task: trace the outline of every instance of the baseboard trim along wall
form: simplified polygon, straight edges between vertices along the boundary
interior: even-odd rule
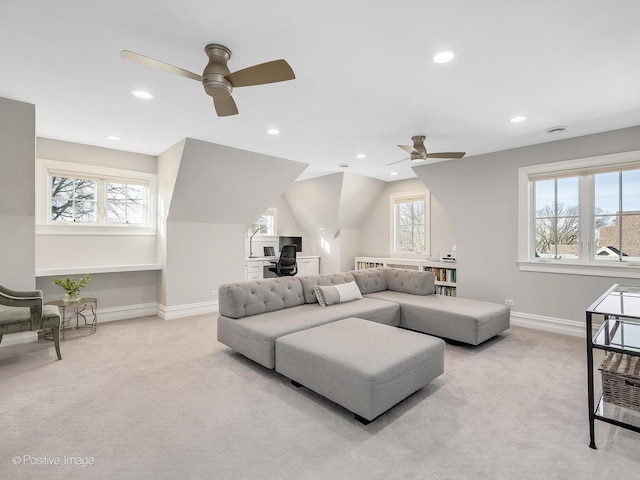
[[[160,304],[157,305],[157,316],[164,320],[171,320],[193,316],[197,315],[214,313],[218,312],[218,301],[211,301],[207,302],[202,302],[198,303],[167,307]]]
[[[586,322],[542,316],[538,315],[511,311],[511,324],[517,326],[551,332],[561,334],[574,336],[585,337]]]

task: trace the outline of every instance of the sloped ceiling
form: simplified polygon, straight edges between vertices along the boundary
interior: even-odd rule
[[[336,236],[341,228],[359,228],[366,217],[373,204],[385,187],[386,182],[368,177],[344,173],[337,173],[311,179],[299,181],[294,184],[285,192],[284,197],[288,204],[296,221],[306,235],[313,236],[325,235]]]
[[[196,222],[218,224],[235,224],[250,225],[286,190],[305,169],[307,164],[187,138],[185,142],[169,210],[168,221]]]

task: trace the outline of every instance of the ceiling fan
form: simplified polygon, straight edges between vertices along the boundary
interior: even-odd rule
[[[236,104],[231,94],[234,88],[272,83],[294,79],[295,75],[289,64],[283,59],[268,62],[256,65],[231,73],[226,63],[231,57],[231,52],[227,47],[217,44],[209,44],[204,48],[209,60],[201,76],[197,74],[128,50],[123,50],[120,54],[122,58],[140,63],[144,65],[166,71],[202,82],[206,93],[213,98],[214,105],[218,116],[227,116],[239,114]]]
[[[413,146],[401,145],[397,146],[410,153],[410,157],[389,163],[387,166],[393,165],[408,160],[415,161],[428,159],[429,158],[442,158],[446,159],[451,158],[462,158],[466,152],[444,152],[428,153],[423,143],[426,137],[423,135],[417,135],[412,137]]]

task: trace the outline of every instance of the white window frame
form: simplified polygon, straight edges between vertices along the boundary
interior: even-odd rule
[[[90,165],[41,159],[37,159],[36,174],[36,234],[59,235],[157,235],[157,174]],[[96,223],[72,222],[53,222],[50,217],[51,207],[51,175],[73,178],[78,177],[93,179],[103,183],[110,181],[123,183],[146,184],[147,188],[147,219],[146,226],[100,222]],[[98,208],[105,208],[106,196],[99,185],[98,199]]]
[[[418,256],[422,257],[430,255],[430,224],[431,220],[430,199],[430,191],[426,190],[393,193],[389,195],[390,203],[390,247],[389,245],[390,256],[403,257],[413,257]],[[425,252],[416,252],[396,250],[397,240],[397,228],[396,210],[395,205],[398,200],[415,198],[420,197],[424,198],[425,206]]]
[[[591,177],[584,174],[588,171],[592,173],[600,169],[607,171],[618,169],[640,168],[640,150],[621,153],[521,167],[518,174],[518,256],[517,263],[521,271],[631,278],[640,278],[640,262],[597,259],[591,258],[594,241],[594,230],[593,220],[594,200],[592,196],[593,187]],[[534,206],[533,189],[529,179],[546,176],[579,176],[580,188],[580,234],[578,259],[554,259],[533,257],[534,248],[533,241],[534,217],[533,210]]]
[[[278,235],[277,220],[277,207],[269,207],[251,226],[247,232],[249,236],[255,232],[255,236],[268,237],[273,237]],[[265,215],[273,217],[273,223],[272,221],[273,228],[273,232],[256,232],[255,231],[255,225],[260,218]]]

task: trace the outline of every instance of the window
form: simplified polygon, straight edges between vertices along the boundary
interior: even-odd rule
[[[610,276],[621,275],[619,268],[640,266],[640,151],[520,168],[519,261],[521,269],[535,271],[562,271],[562,265],[573,270],[567,273],[595,274],[593,268],[599,268],[598,274],[609,275],[600,268],[614,268]],[[554,266],[540,267],[545,262],[551,262]]]
[[[423,254],[428,253],[429,249],[428,238],[429,240],[429,232],[427,218],[427,213],[429,208],[428,195],[424,193],[417,193],[413,194],[391,195],[393,240],[392,249],[393,253],[410,253]]]
[[[249,234],[253,234],[265,236],[277,236],[277,209],[274,207],[270,207],[265,213],[258,218],[255,223],[251,226]]]
[[[61,227],[73,227],[73,232],[78,233],[84,227],[83,233],[90,233],[96,230],[85,230],[97,227],[103,234],[108,227],[116,228],[119,233],[123,233],[123,228],[154,230],[145,232],[140,230],[136,233],[155,233],[155,206],[156,188],[155,175],[141,172],[119,170],[101,167],[43,160],[39,160],[36,195],[37,199],[37,223],[39,227],[39,233],[62,233]]]

